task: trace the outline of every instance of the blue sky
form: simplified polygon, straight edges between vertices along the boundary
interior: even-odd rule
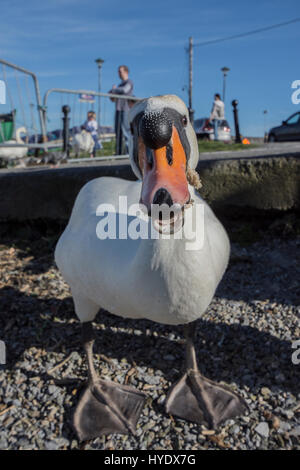
[[[134,84],[134,94],[141,97],[169,93],[177,94],[187,102],[187,91],[181,89],[188,84],[188,62],[186,50],[189,35],[194,38],[195,43],[215,39],[290,20],[300,16],[300,0],[262,0],[258,2],[240,1],[153,0],[147,3],[135,0],[120,1],[106,0],[47,0],[7,1],[1,0],[0,57],[37,73],[42,95],[48,88],[57,87],[76,89],[97,89],[97,69],[94,59],[101,56],[105,61],[102,71],[102,91],[108,91],[114,83],[119,83],[117,68],[119,64],[128,64]],[[262,135],[264,128],[263,109],[268,111],[266,122],[267,127],[277,124],[300,108],[291,102],[291,83],[300,78],[299,56],[300,22],[286,26],[240,39],[203,47],[194,47],[194,82],[193,105],[197,117],[208,115],[211,107],[213,93],[222,91],[222,80],[221,67],[226,66],[230,68],[226,91],[226,109],[229,122],[233,126],[231,101],[236,97],[239,101],[241,132],[246,135]],[[50,129],[59,125],[60,103],[54,96],[49,104]],[[112,120],[113,104],[102,105],[105,121]]]

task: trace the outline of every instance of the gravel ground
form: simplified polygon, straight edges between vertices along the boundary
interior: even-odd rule
[[[245,398],[249,406],[248,414],[235,420],[226,421],[216,432],[165,414],[163,404],[170,384],[180,376],[184,358],[182,329],[159,325],[146,321],[122,320],[101,310],[96,319],[97,341],[94,348],[97,369],[102,376],[121,383],[127,383],[147,392],[148,398],[138,423],[137,436],[108,435],[83,443],[78,442],[71,426],[72,415],[85,381],[87,372],[80,341],[80,324],[75,316],[69,290],[53,263],[53,253],[57,232],[30,226],[1,226],[2,238],[0,245],[0,339],[5,340],[7,351],[7,364],[0,367],[0,449],[93,449],[128,450],[137,449],[166,450],[237,449],[300,449],[300,399],[298,374],[300,366],[292,363],[292,342],[300,338],[299,309],[297,283],[299,276],[299,238],[283,236],[287,224],[276,220],[264,232],[244,230],[242,242],[233,242],[230,265],[213,301],[204,317],[198,321],[196,349],[201,370],[210,379],[225,383]],[[237,233],[241,234],[240,226],[236,224],[231,233],[233,240],[238,240]]]

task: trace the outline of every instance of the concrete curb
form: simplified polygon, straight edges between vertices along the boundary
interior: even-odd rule
[[[279,156],[255,158],[243,158],[212,159],[200,161],[197,169],[204,185],[200,192],[216,210],[224,210],[229,207],[250,207],[258,209],[274,209],[285,210],[299,207],[299,170],[300,154],[290,156]],[[117,162],[96,163],[88,162],[83,164],[73,165],[63,165],[57,168],[35,168],[8,170],[0,170],[0,220],[30,220],[42,218],[63,220],[69,217],[74,201],[81,187],[90,180],[102,176],[112,176],[132,180],[136,179],[129,164],[121,164]]]
[[[244,207],[251,207],[256,209],[271,210],[269,209],[286,210],[294,208],[299,208],[300,202],[299,184],[300,180],[300,154],[297,158],[293,155],[284,157],[264,157],[258,158],[203,161],[198,167],[199,172],[203,181],[203,188],[199,191],[207,201],[216,209],[220,209],[231,206]]]

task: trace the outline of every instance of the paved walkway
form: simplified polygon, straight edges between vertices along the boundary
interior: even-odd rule
[[[226,151],[210,152],[200,152],[200,160],[232,159],[246,158],[250,158],[254,157],[256,158],[270,156],[288,156],[286,155],[300,156],[300,141],[298,142],[266,143],[259,147],[252,148],[248,148],[245,145],[245,149],[238,151],[234,151],[230,150]]]
[[[255,148],[248,148],[245,144],[245,149],[237,151],[233,150],[208,152],[200,152],[200,161],[211,160],[237,159],[267,157],[289,156],[300,157],[300,141],[298,142],[267,143]],[[96,160],[98,165],[108,165],[112,166],[114,165],[129,164],[129,158],[126,159],[123,155],[121,159],[112,158],[112,159],[100,157]],[[73,162],[69,164],[70,166],[74,165],[85,164],[91,165],[95,164],[95,161],[90,159],[84,159],[84,161],[78,162]]]

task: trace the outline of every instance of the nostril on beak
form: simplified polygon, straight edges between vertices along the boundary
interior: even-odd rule
[[[170,208],[173,204],[173,201],[171,196],[169,192],[164,188],[161,188],[156,191],[156,192],[153,199],[153,204],[161,205],[163,204],[167,204]]]
[[[171,138],[172,134],[172,123],[164,113],[154,113],[146,113],[141,120],[139,126],[139,131],[144,141],[145,145],[151,149],[157,149],[167,145]]]

